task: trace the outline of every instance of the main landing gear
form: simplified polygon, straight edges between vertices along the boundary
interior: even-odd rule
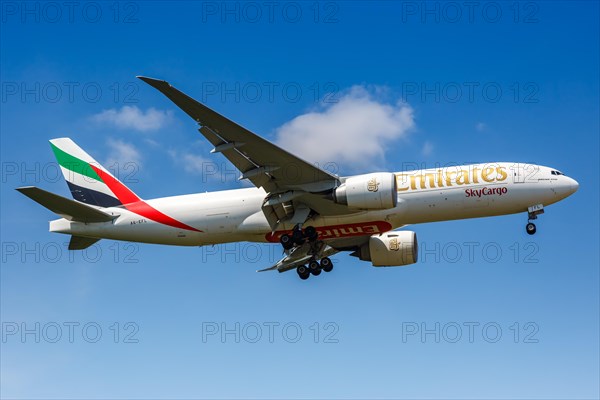
[[[299,276],[302,280],[308,279],[311,274],[315,276],[320,275],[322,271],[331,272],[333,268],[333,263],[328,257],[324,257],[319,261],[312,259],[308,264],[308,266],[304,265],[297,267],[297,272]]]
[[[310,226],[303,229],[298,225],[294,227],[291,234],[285,234],[281,235],[280,242],[285,250],[290,250],[297,246],[302,246],[307,240],[311,247],[311,253],[313,256],[307,265],[300,265],[297,269],[297,273],[302,280],[306,280],[312,275],[316,276],[320,275],[322,271],[331,272],[333,268],[333,263],[328,257],[324,257],[318,260],[317,256],[320,252],[319,249],[318,232],[314,227]]]
[[[298,225],[293,229],[292,234],[283,234],[280,238],[280,242],[285,250],[290,250],[295,246],[299,246],[305,243],[306,239],[310,242],[314,242],[318,239],[318,234],[315,228],[311,226],[306,227],[303,231]]]
[[[539,204],[534,206],[528,207],[528,222],[526,225],[526,232],[530,235],[531,235],[535,234],[537,230],[536,225],[532,222],[530,221],[537,219],[537,215],[542,214],[544,213],[544,209],[542,204]]]
[[[298,267],[297,268],[297,272],[299,276],[302,280],[304,280],[308,279],[310,275],[310,272],[307,267],[308,266],[302,265]]]

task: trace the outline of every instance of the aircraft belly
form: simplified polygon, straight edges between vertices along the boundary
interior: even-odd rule
[[[71,233],[85,236],[127,241],[158,244],[182,245],[186,246],[193,245],[198,245],[202,243],[205,235],[201,232],[180,229],[141,218],[124,221],[118,221],[114,223],[91,224],[71,223]]]

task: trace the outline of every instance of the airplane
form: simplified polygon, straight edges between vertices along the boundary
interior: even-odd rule
[[[138,78],[155,88],[196,121],[200,132],[214,147],[211,153],[223,154],[240,172],[240,180],[249,180],[254,187],[143,200],[68,138],[51,139],[50,144],[73,198],[69,199],[33,186],[21,187],[17,190],[61,217],[50,222],[49,231],[71,235],[69,250],[84,249],[103,239],[181,246],[200,246],[242,241],[279,243],[284,249],[283,258],[270,267],[259,270],[284,272],[295,269],[302,280],[333,270],[331,255],[346,252],[377,267],[406,266],[418,261],[418,244],[416,232],[400,228],[421,223],[503,215],[527,212],[526,232],[533,235],[537,229],[533,222],[549,205],[564,199],[578,190],[578,182],[554,168],[526,163],[496,162],[398,172],[375,172],[351,176],[339,176],[301,159],[210,109],[162,80],[140,76]]]

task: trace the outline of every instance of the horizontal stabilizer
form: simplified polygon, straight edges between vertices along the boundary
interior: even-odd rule
[[[73,235],[70,240],[70,242],[68,248],[70,250],[82,250],[87,248],[95,243],[101,239],[94,238],[90,238],[79,236],[77,236]]]
[[[105,222],[113,220],[115,217],[98,209],[80,202],[66,198],[33,186],[29,186],[15,189],[55,213],[63,217],[68,220],[90,223],[97,222]]]

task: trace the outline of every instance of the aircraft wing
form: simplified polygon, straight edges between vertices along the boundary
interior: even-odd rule
[[[249,179],[256,187],[263,187],[267,193],[282,193],[289,191],[298,190],[304,192],[320,192],[334,188],[339,182],[338,177],[307,162],[273,144],[214,111],[178,90],[165,81],[147,77],[139,76],[137,77],[157,89],[191,117],[202,127],[198,130],[215,146],[212,152],[222,153],[241,173],[240,179]]]

